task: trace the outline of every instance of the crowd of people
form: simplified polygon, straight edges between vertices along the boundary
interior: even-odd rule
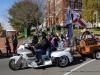
[[[80,33],[78,39],[80,40],[89,38],[93,38],[98,42],[100,42],[100,37],[96,37],[94,33],[95,32],[91,32],[85,28],[81,31],[83,33]]]

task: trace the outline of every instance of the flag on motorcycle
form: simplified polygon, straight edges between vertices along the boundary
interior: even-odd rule
[[[82,17],[81,15],[78,21],[78,23],[82,26],[86,27],[87,25],[87,24]]]
[[[81,15],[80,15],[75,11],[71,10],[72,14],[73,14],[73,18],[72,22],[76,24],[78,26],[82,26],[86,27],[87,24],[84,20]]]
[[[66,26],[67,26],[71,24],[72,24],[71,13],[70,15],[71,11],[68,9],[66,13],[67,18],[66,22]]]
[[[72,14],[73,14],[73,18],[72,22],[74,23],[78,21],[80,15],[78,15],[76,11],[71,10]]]
[[[73,37],[73,33],[72,22],[71,11],[69,10],[67,10],[66,15],[67,16],[66,25],[68,28],[68,32],[67,37],[69,38]]]

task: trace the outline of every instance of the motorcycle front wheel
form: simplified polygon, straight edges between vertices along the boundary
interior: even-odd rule
[[[18,61],[15,65],[15,59],[11,59],[9,63],[9,68],[15,71],[21,69],[22,65],[21,61]]]

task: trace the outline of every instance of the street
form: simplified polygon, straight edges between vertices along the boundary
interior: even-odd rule
[[[14,71],[9,68],[9,60],[11,59],[4,57],[6,56],[0,56],[0,75],[100,75],[100,64],[99,66],[100,60],[96,60],[88,57],[87,56],[86,61],[81,59],[83,58],[79,55],[74,55],[74,59],[72,63],[67,66],[68,67],[61,68],[57,66],[51,66],[53,65],[49,66],[38,68],[37,69],[25,67],[25,66],[20,69],[22,70]]]

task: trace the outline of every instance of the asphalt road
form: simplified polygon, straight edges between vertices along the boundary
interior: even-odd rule
[[[75,55],[74,58],[73,62],[66,67],[65,68],[61,68],[56,66],[50,66],[42,67],[37,69],[25,67],[25,66],[20,69],[22,70],[15,71],[11,70],[8,65],[10,59],[5,57],[6,56],[0,56],[0,75],[100,75],[100,60],[98,60],[92,59],[88,57],[88,59],[87,57],[85,61],[83,58],[82,59],[80,55]]]

